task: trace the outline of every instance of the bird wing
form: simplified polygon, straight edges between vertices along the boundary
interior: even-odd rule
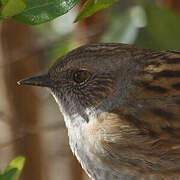
[[[176,51],[164,51],[160,52],[152,52],[150,56],[145,60],[136,60],[143,65],[142,70],[134,81],[134,87],[127,100],[124,104],[108,113],[101,113],[98,118],[101,124],[98,131],[101,131],[101,145],[106,153],[106,156],[102,157],[105,163],[111,164],[113,170],[115,168],[117,172],[119,167],[127,166],[136,169],[147,171],[157,171],[165,173],[171,171],[179,170],[180,166],[180,52]]]

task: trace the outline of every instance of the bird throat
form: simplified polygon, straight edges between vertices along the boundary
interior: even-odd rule
[[[96,113],[95,109],[91,108],[87,108],[83,107],[80,105],[74,104],[73,102],[71,103],[64,102],[58,95],[51,91],[51,93],[53,96],[59,107],[60,111],[63,115],[66,126],[69,129],[77,127],[80,127],[83,123],[87,123],[92,119],[94,118]]]

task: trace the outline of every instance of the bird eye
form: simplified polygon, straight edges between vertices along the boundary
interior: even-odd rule
[[[76,71],[73,75],[73,78],[75,82],[80,84],[81,83],[85,82],[86,81],[90,78],[91,74],[87,71],[83,70],[78,70],[80,71]]]

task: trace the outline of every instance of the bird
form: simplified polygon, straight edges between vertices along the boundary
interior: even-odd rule
[[[58,59],[46,73],[21,80],[17,84],[46,87],[49,89],[56,101],[63,116],[68,132],[70,148],[77,158],[82,167],[92,180],[175,180],[180,179],[180,51],[172,50],[154,50],[121,43],[96,43],[81,46],[71,51]]]

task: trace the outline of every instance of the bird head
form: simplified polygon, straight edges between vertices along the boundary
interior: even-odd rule
[[[118,105],[115,101],[121,101],[121,98],[117,98],[117,96],[112,96],[116,92],[123,94],[119,97],[123,97],[123,95],[126,90],[126,86],[128,86],[127,77],[127,64],[123,62],[123,57],[120,62],[119,54],[126,53],[122,50],[118,51],[116,45],[101,45],[95,44],[93,45],[89,45],[83,46],[72,51],[66,55],[62,57],[51,67],[47,73],[41,75],[28,78],[22,80],[17,83],[21,84],[46,87],[50,88],[52,93],[60,107],[61,111],[72,119],[73,116],[79,114],[87,123],[89,120],[89,114],[97,113],[97,110],[104,109],[109,109],[113,102]],[[114,50],[118,52],[115,53],[114,54]]]

